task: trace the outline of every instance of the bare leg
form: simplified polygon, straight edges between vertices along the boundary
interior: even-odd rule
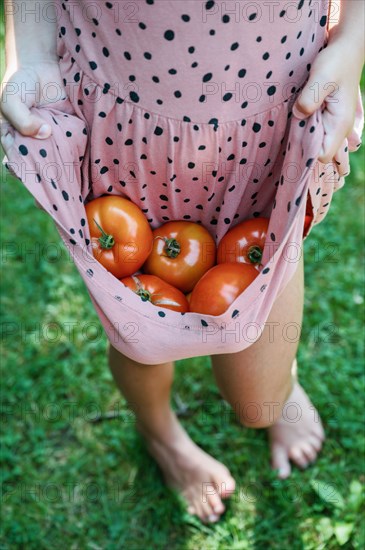
[[[137,420],[136,427],[144,437],[150,453],[155,458],[161,469],[167,484],[180,492],[187,502],[189,512],[196,515],[204,521],[217,521],[225,508],[221,499],[227,497],[234,491],[235,483],[228,469],[222,464],[206,453],[193,442],[179,422],[170,405],[170,392],[173,380],[174,364],[144,365],[136,362],[119,353],[114,347],[109,345],[109,364],[116,383],[134,412]]]
[[[304,297],[304,266],[302,253],[296,272],[285,288],[275,301],[264,329],[259,339],[245,350],[239,353],[216,355],[211,356],[214,374],[223,397],[231,404],[241,422],[246,426],[256,428],[270,427],[269,431],[273,468],[278,469],[280,477],[287,477],[290,472],[289,458],[298,465],[304,467],[310,462],[314,461],[324,438],[323,428],[317,413],[303,389],[292,374],[293,368],[296,364],[296,356],[302,322]],[[292,422],[296,412],[299,419]],[[295,402],[291,409],[288,402]]]

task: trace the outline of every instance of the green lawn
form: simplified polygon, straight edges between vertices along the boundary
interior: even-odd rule
[[[287,481],[277,481],[270,470],[266,431],[245,429],[230,415],[217,414],[225,406],[215,386],[207,357],[178,361],[174,388],[176,397],[188,406],[181,420],[189,433],[199,445],[229,466],[238,483],[237,493],[232,499],[222,520],[217,525],[205,526],[185,514],[181,505],[163,484],[157,467],[147,453],[142,440],[134,429],[134,419],[113,383],[106,359],[107,342],[78,272],[68,257],[50,217],[34,207],[33,198],[19,181],[7,175],[1,187],[3,251],[2,306],[3,318],[2,357],[3,440],[2,449],[3,499],[2,548],[139,549],[189,549],[307,549],[364,548],[364,527],[360,521],[364,475],[362,296],[363,288],[364,182],[363,151],[351,156],[352,172],[343,189],[336,193],[326,220],[315,228],[305,243],[306,261],[306,294],[303,336],[299,351],[300,378],[322,415],[328,439],[318,462],[304,473],[296,469]],[[118,410],[120,417],[93,423],[96,415]],[[332,246],[336,251],[333,262],[327,260]]]

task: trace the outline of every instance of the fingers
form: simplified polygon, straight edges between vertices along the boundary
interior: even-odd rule
[[[318,78],[318,73],[314,72],[314,75],[311,74],[301,93],[297,99],[293,107],[293,112],[296,117],[300,119],[304,119],[308,117],[321,107],[325,99],[333,89],[328,87],[325,82]]]
[[[12,147],[14,142],[14,138],[11,133],[6,133],[8,134],[2,134],[1,137],[1,145],[3,150],[6,156],[8,150]]]
[[[336,84],[328,79],[323,68],[313,66],[311,74],[300,95],[294,104],[292,109],[294,116],[302,120],[309,117],[322,107],[322,118],[324,133],[322,146],[317,159],[324,164],[331,162],[340,148],[344,140],[351,130],[354,121],[354,117],[350,105],[349,97],[351,94],[347,87],[341,86],[341,88]]]
[[[322,118],[324,130],[324,135],[322,147],[318,157],[319,161],[325,164],[331,162],[340,148],[351,126],[351,121],[347,112],[342,113],[335,110],[337,106],[333,107],[332,104],[328,104],[326,109],[323,113]]]
[[[0,131],[1,137],[4,137],[9,133],[10,129],[10,125],[8,121],[4,119],[2,119],[0,125]]]
[[[27,105],[22,100],[19,94],[15,94],[10,97],[10,96],[3,95],[1,103],[1,112],[4,118],[2,124],[1,135],[5,135],[9,130],[9,123],[24,136],[31,136],[40,139],[48,138],[52,132],[51,126],[44,121],[41,117],[32,113]]]
[[[20,96],[14,95],[10,100],[2,102],[1,107],[2,113],[9,123],[23,135],[34,137],[40,139],[46,139],[52,134],[51,126],[48,124],[40,117],[31,113],[29,108],[21,100]]]

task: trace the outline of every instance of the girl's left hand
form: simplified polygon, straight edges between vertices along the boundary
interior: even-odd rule
[[[346,137],[351,133],[354,124],[359,84],[363,63],[363,55],[361,51],[354,51],[354,45],[352,41],[336,32],[336,26],[329,32],[329,39],[327,47],[318,54],[311,67],[309,78],[293,107],[294,115],[301,119],[307,118],[325,103],[325,109],[322,114],[325,135],[318,160],[323,163],[331,162]]]

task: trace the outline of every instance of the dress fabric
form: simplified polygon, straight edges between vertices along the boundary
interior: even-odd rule
[[[221,2],[190,0],[145,0],[101,2],[65,0],[57,5],[59,65],[69,97],[32,109],[52,126],[52,135],[44,141],[26,137],[11,129],[16,141],[6,152],[5,163],[51,216],[82,277],[101,322],[112,345],[127,356],[146,365],[191,357],[242,351],[259,338],[275,300],[295,272],[302,249],[304,217],[308,192],[313,210],[313,220],[307,234],[326,217],[334,193],[344,185],[344,177],[349,171],[349,152],[359,149],[364,119],[360,90],[353,131],[327,166],[317,161],[324,134],[321,109],[302,122],[292,112],[292,107],[309,74],[312,61],[327,44],[329,0],[295,0]],[[263,258],[264,268],[253,282],[221,316],[173,312],[142,301],[93,258],[84,204],[93,199],[107,194],[127,197],[143,210],[153,230],[169,220],[183,219],[201,223],[210,231],[217,244],[228,230],[246,218],[262,216],[271,218]]]

